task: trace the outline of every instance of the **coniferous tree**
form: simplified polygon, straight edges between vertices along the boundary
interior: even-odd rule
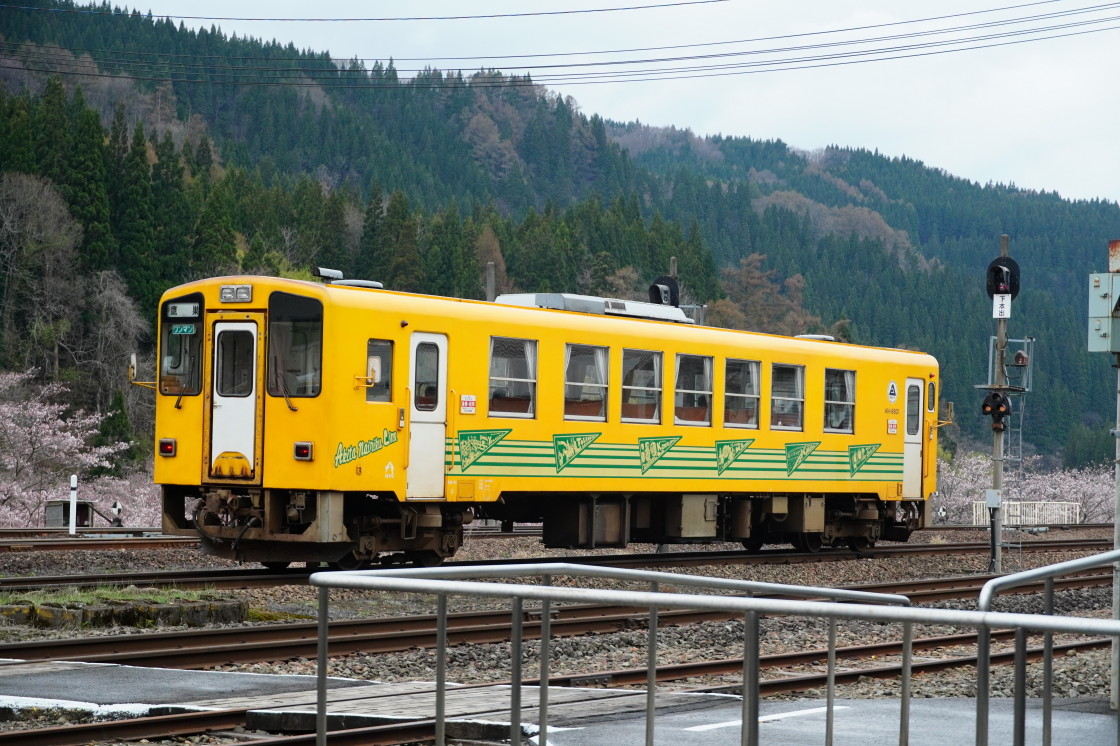
[[[419,249],[417,220],[412,213],[407,199],[401,191],[395,191],[390,197],[386,210],[383,227],[384,245],[388,248],[387,255],[386,274],[382,280],[388,289],[417,292],[423,290],[425,281],[424,269],[421,259]]]
[[[131,144],[123,165],[120,201],[115,204],[119,218],[114,222],[114,234],[119,246],[121,271],[131,293],[139,302],[142,312],[149,317],[153,315],[163,289],[158,278],[156,257],[150,170],[147,159],[147,143],[142,124],[137,123],[134,129]]]
[[[68,121],[67,97],[61,79],[57,76],[52,76],[47,83],[46,89],[39,102],[33,124],[33,131],[35,138],[36,171],[58,185],[64,197],[68,197],[66,185],[71,181],[67,156],[70,149],[71,128]]]
[[[191,263],[191,233],[194,222],[191,207],[186,194],[184,181],[185,175],[184,168],[169,131],[165,131],[155,149],[157,161],[152,168],[153,216],[155,230],[154,242],[160,258],[159,265],[161,283],[168,287],[182,281],[187,277]]]
[[[384,197],[379,183],[375,180],[371,186],[370,196],[365,208],[362,233],[359,244],[359,250],[355,268],[356,276],[365,279],[382,281],[388,270],[388,256],[384,246]]]
[[[2,128],[6,135],[0,138],[0,170],[21,173],[33,173],[35,169],[35,153],[32,133],[33,127],[28,107],[28,100],[26,96],[20,96],[13,99],[8,99],[0,110],[3,112]]]
[[[211,276],[236,273],[239,267],[239,261],[235,236],[230,215],[230,196],[223,183],[218,183],[211,189],[195,226],[192,243],[193,273],[198,276]]]
[[[321,248],[316,259],[317,264],[341,271],[345,277],[353,277],[354,264],[347,248],[346,203],[344,197],[337,190],[328,195],[325,201],[319,233],[321,240]]]
[[[83,226],[83,238],[80,250],[80,261],[86,271],[101,271],[116,265],[116,249],[110,223],[110,208],[107,184],[108,179],[103,146],[104,132],[96,112],[85,104],[80,89],[76,89],[70,104],[71,145],[67,154],[69,181],[64,192],[72,214]]]

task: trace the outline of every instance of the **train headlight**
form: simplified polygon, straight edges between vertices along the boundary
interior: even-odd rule
[[[161,456],[168,457],[174,457],[177,453],[177,441],[173,438],[162,438],[158,444],[158,451]]]
[[[309,442],[298,442],[294,444],[294,456],[295,460],[304,461],[313,461],[313,443]]]
[[[247,284],[241,285],[222,285],[220,288],[220,301],[223,303],[247,303],[252,301],[252,286]]]

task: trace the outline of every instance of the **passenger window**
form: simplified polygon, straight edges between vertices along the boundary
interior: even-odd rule
[[[426,411],[433,411],[438,408],[439,400],[438,374],[439,368],[439,350],[437,345],[432,343],[422,343],[416,346],[416,365],[414,386],[414,405],[417,410]]]
[[[218,395],[224,397],[248,397],[254,393],[255,385],[255,341],[253,332],[245,330],[228,330],[219,333],[216,343],[217,348],[215,378],[215,389]]]
[[[623,422],[659,423],[661,420],[660,407],[662,392],[661,353],[652,351],[625,349],[623,353],[622,380],[622,401],[621,410]]]
[[[706,425],[711,423],[712,374],[712,357],[678,354],[676,358],[675,420],[676,424]]]
[[[825,378],[824,427],[825,431],[852,433],[854,428],[854,380],[855,372],[847,370],[825,369]]]
[[[912,435],[918,434],[920,425],[920,410],[921,388],[917,385],[910,384],[907,388],[906,423],[907,434]]]
[[[566,419],[602,421],[606,419],[608,380],[608,349],[604,347],[568,344],[566,349],[564,400],[564,415]]]
[[[393,342],[388,340],[370,339],[367,343],[367,360],[366,371],[367,381],[366,396],[367,402],[388,402],[392,400]]]
[[[936,411],[936,384],[933,382],[929,382],[927,388],[927,395],[926,399],[927,411],[932,412]]]
[[[535,414],[536,360],[536,341],[516,338],[492,337],[490,354],[489,413],[496,416],[532,418]]]
[[[758,428],[759,362],[742,360],[727,359],[725,369],[724,425],[730,427]]]
[[[201,368],[199,357],[201,353],[203,297],[200,293],[166,302],[161,311],[160,362],[159,389],[162,394],[174,396],[195,395],[201,392]]]
[[[803,430],[802,414],[804,405],[804,368],[800,366],[774,364],[772,368],[771,427],[775,429],[794,430]]]
[[[323,305],[316,299],[275,291],[269,299],[269,316],[268,391],[270,395],[290,397],[315,397],[320,393],[322,382],[321,362],[322,358]]]

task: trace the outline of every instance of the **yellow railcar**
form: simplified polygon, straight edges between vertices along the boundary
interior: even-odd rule
[[[903,540],[924,523],[935,484],[938,370],[936,360],[922,353],[695,326],[672,306],[556,294],[503,296],[493,303],[392,292],[363,281],[310,282],[248,276],[205,279],[168,290],[160,304],[156,409],[155,481],[162,486],[164,531],[201,537],[208,553],[270,565],[325,561],[352,568],[376,559],[432,564],[452,555],[461,546],[463,526],[476,518],[542,523],[545,544],[568,547],[624,546],[629,542],[678,543],[733,541],[754,549],[765,543],[791,542],[810,550],[843,543],[864,547],[880,539]]]

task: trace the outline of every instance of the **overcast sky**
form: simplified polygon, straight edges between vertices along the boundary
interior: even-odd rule
[[[401,72],[426,66],[468,72],[487,66],[532,77],[573,98],[586,115],[690,129],[698,135],[718,134],[780,140],[807,152],[830,145],[874,148],[889,156],[908,156],[966,179],[1058,192],[1065,198],[1120,200],[1120,52],[1120,3],[1061,0],[1034,3],[894,0],[682,0],[470,0],[321,0],[311,3],[288,0],[150,0],[132,7],[181,20],[189,27],[218,25],[227,33],[279,41],[344,59],[393,60]],[[582,82],[591,73],[608,82]],[[273,21],[261,19],[349,19]]]

